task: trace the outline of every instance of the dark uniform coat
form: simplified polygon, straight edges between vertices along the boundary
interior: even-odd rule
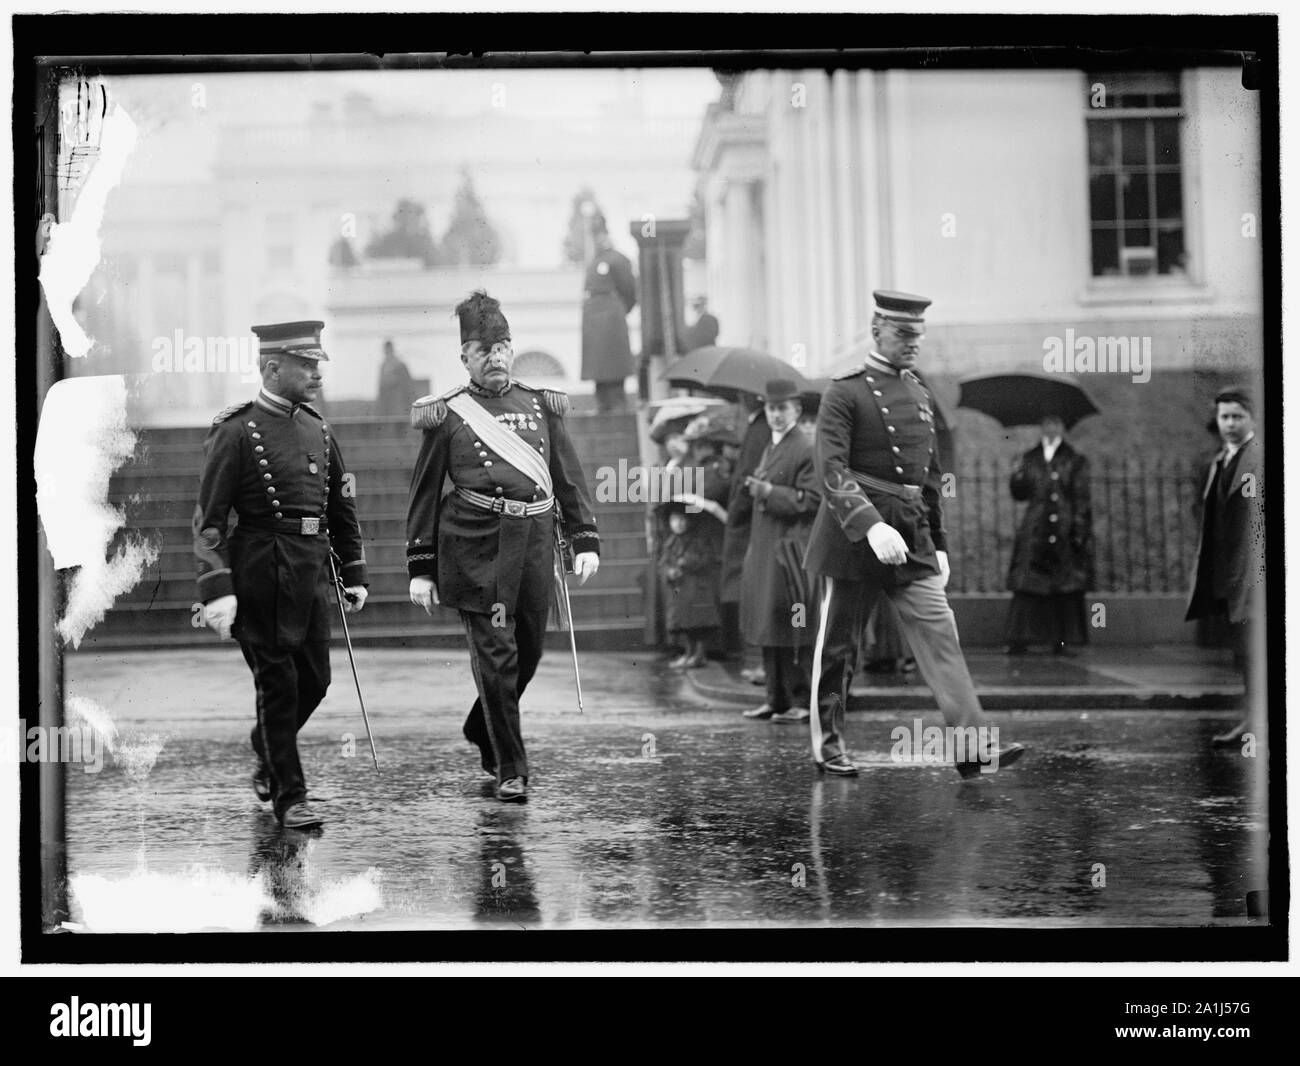
[[[720,597],[723,603],[739,603],[743,566],[753,519],[753,499],[745,486],[745,477],[753,473],[770,438],[770,428],[761,408],[750,422],[742,442],[732,478],[727,506],[727,518],[724,536]]]
[[[1262,585],[1265,576],[1263,455],[1259,436],[1247,440],[1222,472],[1219,467],[1227,452],[1224,448],[1206,468],[1201,503],[1201,528],[1195,571],[1195,581],[1186,616],[1187,621],[1223,612],[1233,624],[1252,621],[1252,594],[1256,586]]]
[[[848,581],[872,581],[887,589],[939,573],[936,551],[947,551],[940,499],[941,473],[937,456],[934,405],[928,389],[915,373],[907,379],[870,362],[832,380],[820,403],[816,433],[817,467],[822,483],[822,501],[812,529],[806,564],[810,572]],[[895,567],[880,563],[866,538],[869,528],[883,520],[898,531],[907,545],[907,561]],[[896,484],[919,486],[920,496],[911,500],[862,487],[854,473],[861,473]]]
[[[453,609],[492,614],[500,603],[508,614],[547,610],[553,584],[553,512],[514,518],[479,508],[449,490],[460,487],[505,500],[532,502],[545,499],[544,489],[493,452],[445,401],[464,392],[541,456],[551,472],[553,486],[575,554],[600,551],[588,487],[564,420],[569,401],[563,393],[533,388],[515,380],[497,395],[470,383],[440,398],[424,397],[412,408],[412,423],[425,431],[412,477],[406,544],[409,577],[434,577],[441,604]]]
[[[636,304],[636,284],[629,259],[611,248],[597,254],[587,270],[582,320],[582,356],[581,379],[599,382],[620,382],[637,371],[631,350],[626,316]]]
[[[217,415],[206,437],[198,500],[192,524],[200,600],[206,603],[231,593],[239,599],[232,635],[239,641],[268,646],[291,647],[329,639],[331,616],[329,554],[331,543],[342,562],[340,577],[347,587],[366,584],[366,567],[353,487],[329,425],[309,404],[284,407],[260,394],[257,401],[236,405]],[[322,518],[322,532],[316,536],[298,533],[301,517]],[[228,516],[233,509],[239,522],[228,534]]]
[[[1024,453],[1011,475],[1010,488],[1014,500],[1027,502],[1014,543],[1007,585],[1011,591],[1043,596],[1096,589],[1096,584],[1088,460],[1062,439],[1049,464],[1040,444]]]
[[[685,351],[690,352],[702,347],[712,346],[716,344],[719,331],[719,322],[715,316],[706,311],[697,320],[686,332],[685,343]]]
[[[752,527],[744,563],[740,607],[741,626],[746,643],[766,647],[809,647],[815,642],[817,605],[802,564],[811,525],[820,500],[813,445],[797,425],[791,428],[776,446],[765,453],[753,476],[773,483],[768,498],[754,502]],[[795,625],[794,604],[802,604],[802,626]]]

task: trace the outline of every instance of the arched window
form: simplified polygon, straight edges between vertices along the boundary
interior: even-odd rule
[[[561,363],[547,352],[539,350],[531,350],[517,355],[513,368],[514,377],[524,380],[536,378],[565,378],[565,371]]]

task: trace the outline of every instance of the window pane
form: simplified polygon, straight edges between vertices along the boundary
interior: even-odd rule
[[[1091,217],[1093,221],[1109,221],[1117,219],[1116,209],[1115,176],[1112,172],[1111,173],[1094,174],[1090,180]]]
[[[1186,259],[1182,226],[1174,228],[1162,228],[1158,235],[1157,252],[1158,271],[1162,274],[1178,273],[1186,273]]]
[[[1089,145],[1089,162],[1091,166],[1105,167],[1115,166],[1115,122],[1097,120],[1087,122]]]
[[[1124,227],[1124,244],[1125,248],[1144,247],[1152,246],[1152,239],[1150,227],[1145,224],[1140,225],[1128,225]]]
[[[1156,188],[1156,216],[1162,219],[1181,219],[1183,206],[1181,172],[1157,174],[1155,178]]]
[[[1148,163],[1146,144],[1146,120],[1126,120],[1121,122],[1122,162],[1126,165],[1142,165]]]
[[[1154,146],[1155,156],[1153,163],[1160,165],[1180,163],[1179,124],[1178,119],[1159,119],[1151,121],[1154,131]]]
[[[1118,273],[1118,259],[1117,236],[1115,229],[1094,227],[1092,233],[1092,272],[1094,276],[1114,275]]]
[[[1123,186],[1123,214],[1126,221],[1146,220],[1150,217],[1148,187],[1148,177],[1146,173],[1125,173],[1121,179]]]

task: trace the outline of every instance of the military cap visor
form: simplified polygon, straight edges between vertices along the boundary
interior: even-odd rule
[[[875,313],[892,322],[901,323],[923,324],[925,311],[932,302],[929,298],[906,293],[886,290],[875,290],[873,294]]]
[[[320,335],[325,323],[317,320],[292,322],[252,326],[252,330],[259,340],[259,351],[260,355],[281,354],[290,354],[317,361],[328,361],[329,357],[322,347]]]

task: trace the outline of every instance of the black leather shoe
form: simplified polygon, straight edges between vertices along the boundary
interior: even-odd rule
[[[526,780],[521,777],[513,777],[499,784],[496,789],[496,798],[503,802],[527,802]]]
[[[842,776],[856,776],[859,772],[858,767],[849,760],[847,756],[841,754],[823,762],[816,763],[819,772],[827,774]]]
[[[263,765],[259,765],[252,777],[252,786],[256,796],[261,802],[267,802],[271,800],[273,792],[269,770]]]
[[[288,807],[280,817],[281,824],[288,829],[302,830],[322,826],[324,820],[311,809],[306,802],[301,802]]]
[[[977,760],[967,760],[954,763],[955,767],[963,779],[967,779],[990,775],[1018,761],[1025,753],[1027,749],[1023,745],[1016,743],[998,749],[995,765],[993,758],[983,761]]]
[[[777,713],[769,705],[765,704],[761,706],[741,713],[744,717],[750,719],[770,719]]]
[[[781,723],[803,723],[808,721],[810,717],[809,711],[805,708],[791,708],[784,711],[771,715],[770,721]]]

